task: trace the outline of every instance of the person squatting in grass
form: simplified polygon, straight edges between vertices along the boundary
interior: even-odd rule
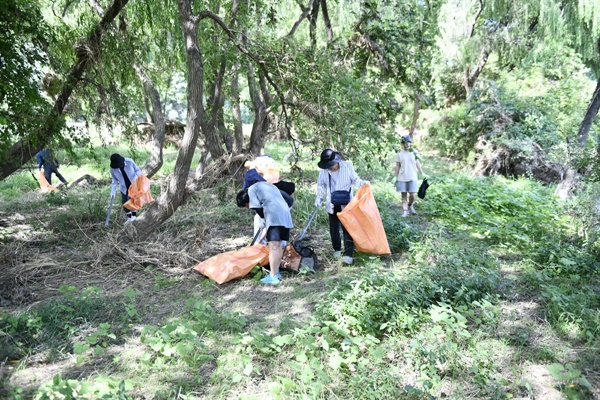
[[[129,200],[128,191],[131,184],[138,176],[142,175],[142,171],[140,169],[131,158],[126,158],[116,153],[111,155],[110,160],[110,173],[112,178],[111,191],[111,196],[115,196],[118,184],[121,194],[122,205],[124,204]],[[137,218],[137,212],[123,207],[123,210],[128,218],[125,224],[132,222]]]
[[[38,168],[41,172],[43,166],[44,171],[44,175],[48,183],[51,184],[51,176],[53,172],[58,178],[65,186],[68,185],[66,179],[62,176],[58,170],[59,166],[58,161],[54,157],[52,153],[47,149],[43,149],[35,155],[38,162]]]
[[[353,263],[354,242],[351,236],[340,222],[337,214],[345,208],[345,205],[334,205],[331,200],[331,194],[336,191],[349,191],[349,199],[353,198],[352,187],[359,188],[370,182],[363,180],[358,176],[350,162],[342,161],[341,155],[331,149],[325,149],[321,154],[318,164],[320,171],[317,181],[317,191],[315,205],[318,209],[322,204],[324,199],[326,199],[326,209],[329,215],[329,222],[330,234],[335,258],[342,258],[342,263],[349,264]],[[340,227],[342,229],[344,244],[344,252],[342,257],[340,231]]]
[[[402,150],[395,155],[395,166],[394,175],[396,179],[395,185],[396,191],[401,193],[402,199],[403,217],[408,217],[411,213],[416,214],[414,207],[415,194],[418,189],[418,181],[417,170],[423,175],[425,175],[422,169],[414,150],[410,148],[412,141],[409,135],[404,135],[401,141]]]
[[[270,274],[261,280],[262,283],[276,285],[280,283],[281,276],[279,269],[282,259],[283,254],[282,241],[289,241],[290,234],[290,230],[293,226],[290,209],[281,192],[276,186],[265,181],[256,181],[247,188],[240,191],[236,197],[236,202],[239,207],[244,207],[252,209],[265,220],[265,229],[263,229],[262,234],[258,241],[259,243],[266,238],[269,255]]]

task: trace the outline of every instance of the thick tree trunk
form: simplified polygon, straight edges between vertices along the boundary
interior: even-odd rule
[[[165,122],[159,93],[151,79],[143,69],[137,65],[133,65],[144,87],[146,97],[150,99],[153,111],[152,118],[154,129],[152,152],[145,164],[141,168],[142,172],[148,176],[148,178],[152,177],[155,173],[159,171],[163,163],[163,149],[165,137]]]
[[[178,7],[185,42],[188,73],[187,88],[187,121],[185,131],[173,173],[167,178],[166,187],[157,200],[148,207],[135,222],[126,226],[125,231],[126,235],[122,240],[126,242],[146,237],[172,215],[179,206],[184,202],[186,183],[195,149],[197,144],[201,123],[204,118],[203,92],[204,88],[204,69],[198,37],[198,18],[192,14],[191,0],[178,0]]]
[[[102,36],[128,2],[130,0],[114,0],[102,18],[99,24],[92,30],[84,43],[76,49],[76,61],[66,78],[61,90],[54,104],[53,110],[41,125],[38,131],[31,133],[16,143],[7,151],[0,156],[0,181],[17,170],[48,144],[59,131],[62,126],[60,119],[66,105],[73,91],[87,69],[93,63],[97,56],[94,52],[99,52]]]
[[[213,159],[219,158],[225,154],[223,147],[224,139],[220,133],[218,128],[218,119],[224,103],[223,98],[223,92],[222,88],[224,75],[226,70],[226,61],[223,57],[213,83],[208,85],[210,96],[207,100],[210,106],[211,118],[202,125],[202,132],[205,144],[209,150]]]
[[[320,5],[320,0],[315,0],[309,18],[310,23],[309,26],[309,33],[311,45],[311,49],[316,49],[317,41],[316,26]]]
[[[588,140],[589,132],[596,116],[600,109],[600,77],[599,75],[596,88],[594,92],[579,130],[577,140],[580,145],[584,146]]]

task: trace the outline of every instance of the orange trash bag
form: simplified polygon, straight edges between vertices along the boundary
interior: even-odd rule
[[[268,264],[269,251],[266,245],[258,245],[250,246],[237,250],[231,251],[214,256],[198,264],[194,269],[200,273],[220,284],[227,282],[234,279],[244,277],[257,265],[264,266]]]
[[[40,170],[39,172],[39,176],[40,192],[43,193],[48,193],[54,191],[58,191],[58,189],[48,183],[47,179],[45,177],[44,172]]]
[[[136,211],[140,209],[144,205],[154,200],[150,193],[150,182],[146,175],[139,175],[130,186],[128,190],[128,195],[130,199],[122,205],[129,210]]]
[[[367,253],[378,254],[391,254],[387,238],[380,215],[379,211],[371,190],[370,185],[363,185],[358,191],[356,195],[344,209],[343,211],[337,214],[341,222],[353,239],[357,250]]]

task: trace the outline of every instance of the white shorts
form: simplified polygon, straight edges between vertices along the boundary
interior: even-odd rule
[[[397,181],[396,184],[396,188],[397,192],[405,193],[406,192],[412,193],[416,193],[418,189],[418,182],[416,181],[410,181],[406,182],[402,181]]]

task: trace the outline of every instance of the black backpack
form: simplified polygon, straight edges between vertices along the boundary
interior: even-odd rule
[[[280,267],[281,270],[297,273],[314,273],[318,267],[318,258],[313,248],[304,244],[300,241],[293,241],[284,248],[282,263]]]

